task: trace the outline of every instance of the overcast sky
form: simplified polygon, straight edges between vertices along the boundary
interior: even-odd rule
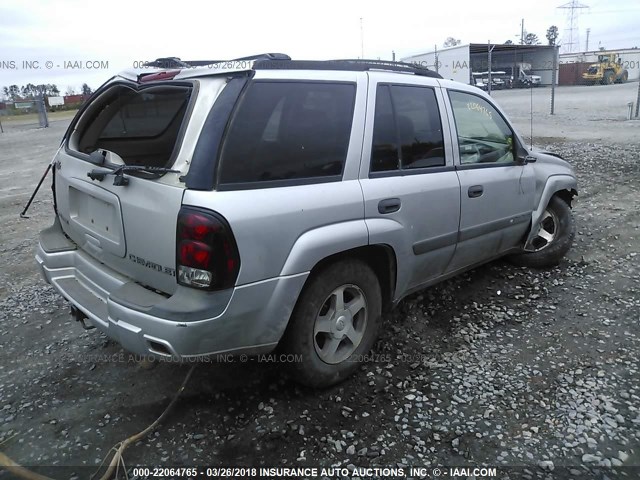
[[[210,59],[231,58],[263,52],[284,52],[297,59],[357,58],[361,56],[361,17],[365,58],[390,59],[394,50],[397,59],[441,46],[447,37],[452,36],[466,43],[519,41],[520,23],[523,17],[526,31],[537,34],[541,42],[546,43],[545,32],[550,25],[559,26],[560,42],[568,40],[566,10],[557,9],[563,0],[538,0],[522,2],[512,0],[440,2],[405,0],[384,1],[346,0],[300,1],[224,2],[113,0],[99,2],[83,0],[31,0],[27,2],[0,0],[0,86],[48,83],[56,83],[63,94],[70,85],[77,90],[84,81],[94,89],[120,70],[133,67],[134,63],[164,56],[175,56],[185,59]],[[589,49],[640,47],[640,5],[626,0],[583,0],[591,8],[581,10],[578,18],[580,50],[585,50],[586,29],[590,28]],[[68,62],[77,67],[87,61],[101,61],[105,69],[69,68]],[[38,61],[39,69],[24,69],[22,61]]]

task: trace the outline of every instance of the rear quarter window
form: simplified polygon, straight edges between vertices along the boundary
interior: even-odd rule
[[[239,184],[341,176],[347,153],[352,123],[356,89],[354,84],[345,83],[282,81],[256,81],[249,86],[233,117],[222,148],[218,178],[219,184]]]

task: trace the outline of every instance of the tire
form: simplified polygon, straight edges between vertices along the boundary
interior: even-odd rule
[[[624,70],[620,76],[618,83],[623,83],[627,82],[628,78],[628,71],[626,70]]]
[[[282,342],[281,347],[284,352],[295,355],[295,361],[287,364],[293,379],[304,385],[316,388],[325,388],[345,380],[363,363],[364,357],[371,349],[376,341],[381,320],[382,301],[379,281],[373,270],[364,262],[353,258],[328,265],[313,276],[303,290],[296,304]],[[340,296],[346,308],[350,303],[354,315],[348,312],[348,308],[335,312]]]
[[[609,71],[608,71],[604,73],[603,81],[602,79],[603,84],[608,85],[612,84],[614,80],[614,76],[613,72]]]
[[[570,207],[559,196],[553,196],[550,201],[543,215],[540,231],[545,233],[545,237],[539,236],[534,241],[534,245],[538,246],[538,250],[531,252],[526,252],[509,257],[510,261],[516,265],[537,268],[544,268],[556,266],[571,248],[575,234],[575,225]]]

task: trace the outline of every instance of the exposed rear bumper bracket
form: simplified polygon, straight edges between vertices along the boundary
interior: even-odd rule
[[[88,326],[85,322],[86,319],[87,321],[87,316],[79,309],[73,305],[70,307],[72,319],[73,318],[79,322],[84,330],[91,330],[96,328],[95,326],[90,324]]]

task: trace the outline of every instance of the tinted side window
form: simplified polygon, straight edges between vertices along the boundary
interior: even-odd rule
[[[399,157],[397,132],[394,118],[389,86],[380,84],[377,88],[372,148],[371,171],[375,172],[395,170],[399,168]]]
[[[407,86],[391,86],[393,105],[395,109],[401,147],[401,160],[402,168],[419,168],[445,165],[443,135],[439,112],[434,90],[430,88]]]
[[[346,157],[352,122],[356,88],[353,84],[315,83],[309,82],[266,82],[258,81],[250,85],[233,118],[223,145],[219,175],[219,183],[240,183],[320,177],[341,175]]]
[[[426,87],[379,85],[377,89],[372,148],[371,171],[376,172],[429,167],[445,165],[443,136],[440,115],[434,90]]]
[[[457,130],[461,164],[490,163],[509,163],[514,161],[513,148],[513,133],[500,114],[489,102],[478,96],[461,92],[449,91]]]

